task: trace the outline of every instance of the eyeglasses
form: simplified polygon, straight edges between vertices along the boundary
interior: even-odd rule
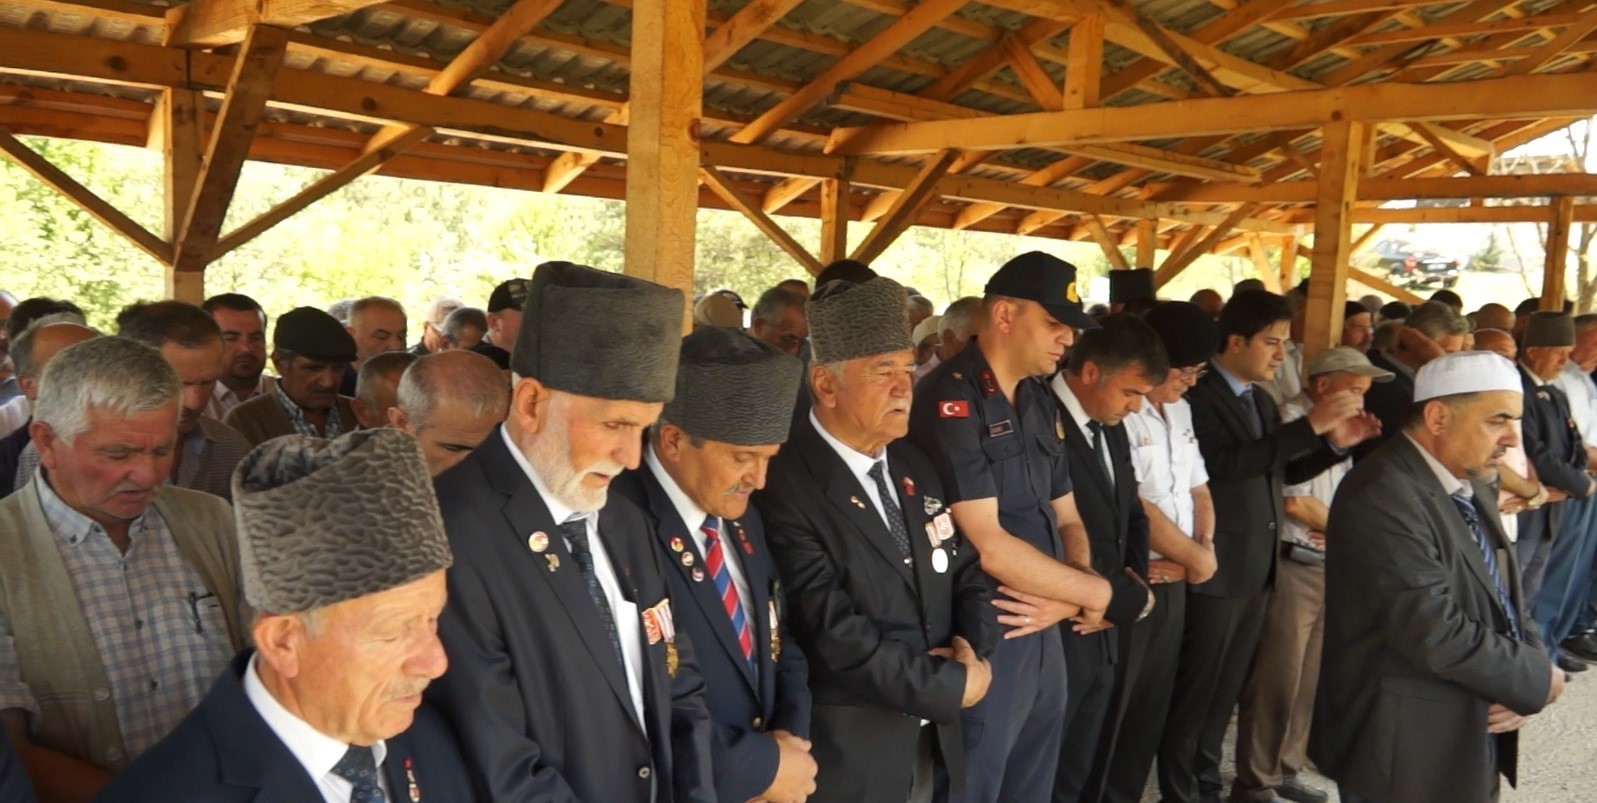
[[[1181,369],[1178,372],[1180,379],[1187,382],[1195,382],[1207,374],[1209,369],[1205,366],[1200,366]]]

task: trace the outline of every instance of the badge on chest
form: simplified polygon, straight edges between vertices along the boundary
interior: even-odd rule
[[[675,634],[674,621],[668,599],[663,599],[656,605],[641,612],[641,616],[647,641],[650,646],[665,641],[666,667],[669,676],[675,676],[679,665],[679,658],[675,643]]]
[[[931,558],[933,569],[940,574],[947,572],[950,564],[949,551],[945,546],[955,535],[955,529],[949,512],[943,511],[926,524],[926,533],[932,549]]]

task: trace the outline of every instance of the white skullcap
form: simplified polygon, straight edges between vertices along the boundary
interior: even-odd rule
[[[1521,376],[1512,362],[1494,352],[1482,351],[1470,351],[1446,354],[1429,362],[1418,371],[1415,381],[1414,402],[1421,402],[1436,398],[1462,394],[1498,391],[1523,392]]]

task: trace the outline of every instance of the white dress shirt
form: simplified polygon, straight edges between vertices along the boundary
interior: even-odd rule
[[[351,782],[333,773],[334,766],[344,757],[350,745],[325,735],[282,706],[265,687],[255,667],[259,659],[257,655],[252,657],[243,679],[246,697],[272,731],[312,778],[326,803],[350,803],[353,789]],[[387,800],[394,800],[381,769],[386,755],[386,745],[382,740],[371,745],[378,770],[378,781]]]
[[[662,466],[652,444],[645,448],[645,460],[688,529],[701,555],[708,555],[707,541],[702,526],[708,514],[688,496]],[[723,562],[727,568],[732,582],[737,591],[745,618],[750,624],[754,621],[750,606],[752,599],[747,581],[739,559],[737,546],[728,542],[728,531],[724,520],[717,517],[716,522],[720,528]]]
[[[19,395],[0,405],[0,437],[7,436],[28,421],[31,416],[32,410],[31,402],[24,396]]]
[[[1284,487],[1283,496],[1287,498],[1300,497],[1314,498],[1329,508],[1339,485],[1352,468],[1352,457],[1347,457],[1305,482]],[[1294,517],[1287,515],[1280,535],[1283,541],[1317,549],[1308,537],[1310,529]],[[1286,423],[1305,417],[1314,404],[1305,392],[1299,395],[1286,401],[1280,408],[1282,422]]]
[[[1063,404],[1087,440],[1090,449],[1093,441],[1092,420],[1087,414],[1083,406],[1065,381],[1061,371],[1050,380],[1050,387]],[[1102,456],[1103,467],[1112,484],[1115,480],[1115,473],[1107,439],[1107,427],[1104,427],[1105,431],[1101,436]]]
[[[1572,361],[1565,365],[1559,376],[1552,380],[1551,384],[1563,391],[1568,400],[1575,425],[1583,440],[1587,444],[1597,443],[1597,387],[1590,375],[1580,369],[1578,365]]]
[[[850,472],[863,487],[870,501],[884,524],[890,531],[894,528],[890,524],[875,480],[868,475],[872,467],[878,463],[882,464],[883,479],[891,491],[892,487],[891,475],[887,462],[885,448],[879,457],[874,457],[861,453],[837,439],[817,420],[812,409],[809,415],[811,423],[824,440],[841,458]],[[894,502],[902,511],[902,500],[895,498]]]
[[[642,632],[641,616],[637,605],[624,597],[616,572],[598,532],[598,512],[579,514],[553,496],[546,485],[532,468],[505,428],[501,427],[500,432],[511,455],[524,472],[547,507],[556,525],[580,516],[585,522],[596,577],[612,610],[623,655],[625,674],[634,711],[639,723],[644,723]],[[575,565],[572,570],[580,571]]]
[[[209,416],[219,421],[223,419],[227,412],[248,399],[239,397],[235,392],[219,381],[214,385],[212,397],[207,403],[204,413]],[[276,379],[263,373],[258,379],[256,390],[249,398],[259,395],[271,393],[276,387]]]
[[[1402,433],[1420,453],[1446,494],[1452,496],[1471,491],[1470,486],[1466,485],[1464,481],[1454,475],[1430,452],[1406,433]]]
[[[1139,484],[1139,496],[1159,509],[1185,536],[1193,537],[1195,525],[1195,505],[1192,490],[1207,483],[1209,477],[1193,430],[1190,404],[1183,398],[1160,407],[1146,402],[1141,410],[1128,416],[1125,420],[1134,470]],[[1159,559],[1164,556],[1150,549],[1150,558]]]

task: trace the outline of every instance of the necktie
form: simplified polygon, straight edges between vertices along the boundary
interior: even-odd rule
[[[588,540],[587,524],[585,518],[577,518],[561,523],[560,528],[569,545],[570,551],[582,574],[589,594],[598,610],[599,616],[605,628],[619,664],[625,669],[625,663],[613,611],[597,578],[593,557]]]
[[[1500,571],[1495,552],[1483,522],[1474,504],[1472,496],[1466,491],[1450,497],[1459,510],[1470,530],[1477,547],[1480,551],[1488,574],[1493,583],[1499,600],[1510,622],[1512,632],[1516,639],[1521,637],[1521,633],[1517,610],[1513,604]]]
[[[1255,398],[1255,389],[1251,385],[1238,395],[1245,409],[1248,427],[1251,437],[1257,439],[1263,435],[1260,411]]]
[[[731,578],[719,532],[719,518],[709,515],[701,528],[706,538],[705,562],[711,574],[744,657],[752,669],[757,669],[753,660],[753,637],[737,589]]]
[[[897,545],[907,562],[912,554],[906,526],[904,522],[902,512],[892,491],[885,478],[884,461],[876,461],[868,473],[875,482],[891,532]]]
[[[1103,425],[1096,421],[1089,421],[1088,426],[1091,432],[1093,449],[1105,471],[1105,475],[1110,481],[1111,486],[1114,486],[1115,478],[1108,456],[1103,434]]]
[[[351,803],[385,803],[385,797],[379,785],[374,752],[370,746],[351,745],[345,754],[333,768],[331,772],[352,784]]]

